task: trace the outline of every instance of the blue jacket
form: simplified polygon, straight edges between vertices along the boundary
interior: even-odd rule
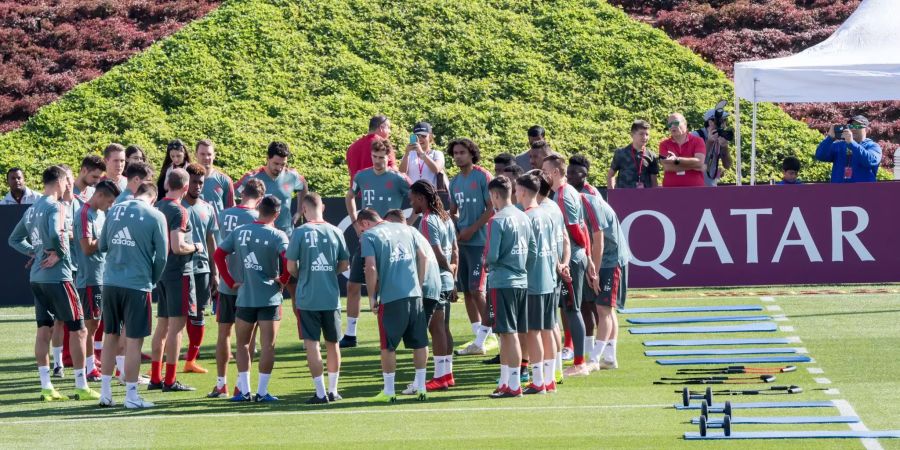
[[[858,182],[876,182],[876,176],[882,156],[882,150],[878,144],[868,138],[859,143],[855,142],[849,145],[851,153],[850,161],[852,169],[852,175],[850,180],[844,180],[844,170],[847,164],[847,152],[848,144],[844,141],[836,141],[828,135],[817,147],[815,159],[819,161],[832,163],[831,183]]]

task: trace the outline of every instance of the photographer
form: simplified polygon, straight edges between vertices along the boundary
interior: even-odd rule
[[[731,169],[733,164],[729,148],[729,140],[734,136],[724,130],[724,120],[729,114],[720,108],[715,108],[707,111],[703,116],[705,127],[692,132],[692,134],[699,137],[704,140],[706,149],[705,167],[703,171],[704,184],[711,187],[716,186],[721,175],[720,165],[726,169]]]
[[[815,159],[820,162],[832,162],[831,183],[875,182],[882,155],[882,150],[878,144],[866,137],[869,122],[864,116],[858,115],[851,118],[846,125],[837,125],[829,129],[825,138],[817,147]]]

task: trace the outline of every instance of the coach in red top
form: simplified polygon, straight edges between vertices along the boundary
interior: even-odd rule
[[[704,186],[703,174],[705,155],[706,151],[703,139],[688,132],[687,123],[683,115],[679,113],[673,113],[667,117],[667,127],[670,132],[670,137],[661,142],[659,148],[660,162],[664,169],[663,187],[699,187]]]
[[[373,163],[371,157],[371,146],[373,141],[377,139],[389,139],[391,131],[391,124],[389,119],[383,115],[376,115],[370,119],[368,133],[358,139],[350,145],[347,151],[346,157],[351,184],[355,175],[360,171],[372,167]],[[389,153],[387,167],[396,171],[397,167],[395,152],[393,150]]]

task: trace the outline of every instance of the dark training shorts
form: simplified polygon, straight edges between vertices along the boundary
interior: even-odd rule
[[[78,294],[81,301],[84,318],[86,320],[100,320],[102,313],[102,286],[87,286],[84,288],[78,289]]]
[[[276,306],[254,307],[237,307],[235,317],[249,323],[255,323],[261,321],[281,321],[281,305],[274,305]]]
[[[308,310],[298,309],[302,337],[306,340],[319,341],[323,336],[325,341],[334,343],[339,341],[342,337],[341,313],[341,309],[316,311]]]
[[[125,337],[136,339],[145,338],[151,334],[152,322],[152,305],[150,292],[112,286],[103,286],[103,307],[102,316],[105,334],[121,335],[121,326],[125,326]]]
[[[219,293],[218,298],[218,304],[216,310],[216,319],[217,323],[226,324],[233,324],[235,321],[237,295]]]
[[[202,317],[207,307],[209,306],[211,298],[210,281],[210,273],[193,273],[195,290],[196,306],[196,317]]]
[[[417,349],[428,346],[427,327],[422,299],[418,297],[413,297],[378,305],[378,320],[381,349],[385,350],[396,351],[401,340],[407,349]]]
[[[459,291],[464,293],[481,291],[481,282],[484,272],[482,267],[484,248],[483,246],[469,246],[459,245],[459,264],[457,276],[457,286]]]
[[[527,304],[528,331],[543,330],[549,330],[553,328],[554,322],[554,312],[556,309],[556,299],[554,293],[547,293],[549,294],[528,295],[526,300]]]
[[[528,331],[528,321],[526,301],[526,288],[491,288],[488,293],[488,300],[494,313],[494,319],[493,328],[494,332],[499,334],[512,333],[524,333]]]
[[[82,306],[75,289],[71,282],[63,281],[54,283],[30,283],[35,303],[35,318],[38,327],[52,327],[55,320],[65,322],[70,331],[78,331],[84,327]]]
[[[608,268],[601,268],[599,272],[600,294],[597,303],[602,306],[613,307],[620,309],[624,308],[625,304],[627,287],[627,265],[625,266],[619,266]]]
[[[162,318],[195,316],[197,313],[197,306],[194,285],[194,279],[192,275],[184,275],[178,279],[170,280],[164,279],[159,281],[159,295],[157,311],[157,317]]]
[[[364,258],[360,255],[360,250],[356,250],[358,251],[351,256],[350,265],[350,272],[349,276],[348,281],[352,283],[365,284],[364,262]]]

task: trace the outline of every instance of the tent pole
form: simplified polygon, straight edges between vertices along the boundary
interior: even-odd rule
[[[742,165],[741,142],[740,106],[740,99],[735,88],[734,104],[735,118],[735,147],[736,169],[736,186],[742,186]]]
[[[752,104],[752,114],[751,147],[751,172],[750,185],[755,187],[756,177],[756,140],[757,118],[757,103],[754,101]]]

